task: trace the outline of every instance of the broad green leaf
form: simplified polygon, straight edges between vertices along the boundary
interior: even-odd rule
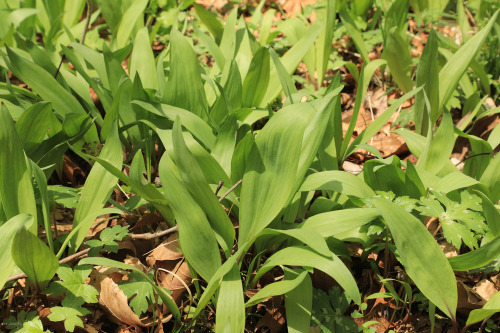
[[[202,170],[194,157],[188,149],[182,135],[181,125],[178,117],[174,123],[173,136],[173,140],[175,160],[182,181],[184,185],[196,202],[207,216],[211,226],[215,233],[219,236],[222,241],[221,246],[226,253],[230,253],[234,240],[235,235],[234,228],[229,218],[217,199],[205,178]]]
[[[319,254],[310,248],[302,246],[291,246],[277,252],[270,257],[262,266],[255,276],[254,281],[256,281],[272,268],[278,265],[300,266],[313,267],[322,271],[329,275],[338,282],[345,291],[357,304],[361,304],[361,299],[359,291],[355,281],[350,272],[341,260],[333,254],[330,256],[326,257]]]
[[[50,119],[52,115],[52,107],[51,103],[45,102],[40,102],[27,109],[20,117],[16,124],[16,129],[23,144],[24,150],[29,157],[31,151],[35,150],[38,146],[45,138],[49,129]]]
[[[160,162],[159,169],[160,178],[163,184],[167,184],[164,190],[165,196],[176,218],[179,231],[179,240],[183,254],[190,265],[201,277],[208,282],[220,266],[221,262],[216,236],[207,219],[205,213],[195,201],[181,182],[174,174],[173,164],[169,159],[168,155],[164,155]]]
[[[297,93],[297,90],[293,81],[289,74],[279,59],[276,53],[273,49],[268,49],[276,69],[276,71],[279,77],[283,91],[286,97],[290,102],[292,104],[294,104],[292,97],[292,95]]]
[[[48,191],[47,186],[47,180],[45,175],[42,169],[35,163],[31,160],[29,160],[32,174],[35,181],[37,185],[40,199],[43,218],[43,223],[47,237],[47,241],[50,249],[54,252],[54,247],[53,243],[52,234],[51,224],[50,211],[53,201],[49,201]]]
[[[500,255],[500,237],[497,237],[486,244],[477,249],[467,253],[452,257],[448,258],[448,260],[453,270],[458,271],[466,271],[471,270],[482,267],[488,264]]]
[[[452,95],[460,79],[466,71],[475,55],[477,54],[484,43],[492,28],[496,21],[499,11],[497,10],[486,26],[462,46],[445,65],[439,72],[439,106],[441,110],[436,116],[439,116],[442,109],[448,102]]]
[[[308,271],[303,271],[295,278],[289,280],[285,280],[269,284],[257,292],[250,300],[246,302],[245,307],[249,307],[255,305],[268,298],[273,296],[285,294],[291,291],[301,284],[305,279],[308,274]]]
[[[78,265],[95,265],[111,267],[117,268],[125,270],[131,270],[137,273],[145,280],[150,283],[155,292],[159,295],[161,299],[173,315],[176,320],[180,320],[180,312],[177,306],[173,300],[161,287],[157,286],[155,282],[139,269],[134,266],[106,258],[98,257],[88,257],[79,261]]]
[[[12,272],[15,266],[12,256],[11,248],[14,237],[18,230],[26,228],[32,228],[32,225],[35,224],[32,216],[22,213],[11,218],[0,226],[0,267],[3,267],[0,271],[0,288],[4,288],[3,287],[6,281]]]
[[[266,228],[258,236],[277,235],[285,235],[294,238],[307,245],[320,254],[324,256],[330,256],[330,250],[327,244],[324,240],[319,232],[310,228],[302,228],[283,230],[274,229]]]
[[[114,45],[114,49],[120,49],[126,46],[129,42],[137,23],[144,14],[144,10],[145,10],[149,0],[135,0],[133,1],[129,1],[130,5],[120,18],[119,24],[116,29],[116,34],[112,36],[115,37],[112,42],[112,45]],[[143,24],[141,21],[141,26]]]
[[[20,228],[15,235],[12,244],[12,257],[15,263],[28,277],[36,286],[38,290],[43,290],[53,278],[59,266],[59,262],[53,252],[35,235],[24,228]]]
[[[471,311],[467,320],[466,324],[467,326],[484,320],[490,317],[494,314],[500,311],[500,292],[496,292],[487,302],[481,309],[475,309]]]
[[[306,178],[299,191],[329,190],[360,198],[369,198],[375,194],[363,181],[360,177],[355,176],[349,173],[341,171],[325,171],[323,172],[313,173]]]
[[[134,78],[137,73],[141,79],[144,88],[158,90],[158,81],[156,68],[153,53],[149,39],[148,29],[145,27],[139,30],[135,36],[134,43],[130,65],[130,77]]]
[[[144,109],[150,112],[167,118],[174,122],[177,116],[185,128],[204,145],[211,150],[215,144],[216,138],[213,134],[209,125],[198,116],[183,109],[165,104],[161,104],[153,105],[145,102],[137,101],[131,102],[140,106]]]
[[[455,314],[457,306],[457,293],[456,280],[452,269],[443,252],[435,240],[422,223],[415,217],[409,213],[403,208],[383,198],[372,198],[371,201],[379,211],[387,224],[392,235],[401,261],[408,275],[426,297],[453,320],[455,320]]]
[[[222,23],[217,19],[216,14],[212,13],[207,10],[202,6],[196,3],[193,4],[196,13],[201,21],[207,28],[210,32],[214,38],[216,43],[219,43],[222,38],[224,27]]]
[[[330,57],[332,46],[332,41],[334,32],[336,28],[337,0],[328,0],[327,5],[326,12],[327,12],[325,24],[326,25],[325,29],[320,35],[317,42],[316,57],[316,67],[318,79],[317,78],[318,86],[322,85],[325,73]]]
[[[406,93],[413,89],[413,83],[410,77],[411,73],[410,71],[412,60],[408,43],[403,38],[397,28],[398,27],[394,27],[389,30],[385,41],[383,53],[389,67],[392,77],[401,90]]]
[[[490,200],[495,203],[500,200],[500,156],[498,153],[491,161],[489,165],[484,172],[479,181],[486,186],[489,190],[491,194]]]
[[[270,55],[268,50],[264,47],[260,47],[253,57],[247,74],[243,83],[242,98],[242,107],[255,107],[259,106],[266,93],[269,82],[270,68]]]
[[[59,115],[63,116],[69,113],[87,114],[78,101],[66,90],[46,71],[39,66],[17,54],[11,49],[7,47],[7,53],[11,64],[10,68],[16,76],[24,82],[44,100],[52,103],[54,109]]]
[[[200,73],[197,62],[197,58],[195,53],[188,41],[177,29],[173,28],[170,35],[171,41],[171,65],[170,72],[167,83],[166,89],[163,93],[163,102],[170,105],[185,109],[190,111],[202,119],[207,119],[208,106]]]
[[[429,119],[431,119],[431,124],[434,124],[438,117],[439,111],[439,65],[437,57],[438,57],[438,44],[435,30],[432,29],[425,47],[420,58],[417,68],[416,75],[416,86],[419,87],[424,86],[423,90],[415,96],[415,103],[414,107],[416,132],[421,134],[426,135],[428,130],[429,123]],[[427,109],[425,98],[425,94],[429,101],[430,110]]]
[[[37,234],[37,225],[36,220],[37,212],[31,177],[27,164],[27,160],[23,151],[22,142],[17,133],[12,119],[8,111],[4,105],[0,105],[0,148],[0,183],[0,194],[1,202],[5,216],[8,220],[19,214],[24,213],[31,214],[35,221],[29,229],[32,233]]]
[[[285,294],[285,304],[287,320],[288,332],[293,333],[300,333],[309,331],[310,327],[313,296],[313,288],[310,276],[306,274],[302,282],[295,288]],[[284,267],[285,276],[285,280],[291,280],[296,279],[303,273],[299,273],[299,270],[294,270]]]
[[[450,113],[445,110],[441,122],[434,137],[431,135],[428,136],[426,145],[418,161],[417,165],[422,168],[435,174],[438,173],[449,159],[455,143],[454,136],[454,126]]]
[[[482,200],[482,210],[489,228],[494,233],[492,234],[496,237],[500,236],[500,213],[491,200],[483,193],[479,191],[474,191],[474,193],[480,196]]]
[[[459,172],[453,172],[455,173],[450,173],[440,179],[432,188],[435,191],[444,193],[448,193],[455,190],[463,188],[467,188],[479,183],[478,181],[474,179]]]
[[[350,208],[352,209],[347,209],[317,214],[307,219],[301,226],[299,230],[314,230],[319,233],[323,237],[328,237],[335,236],[360,227],[374,220],[380,216],[378,210],[373,208]]]
[[[99,164],[93,166],[86,180],[84,188],[82,192],[81,197],[75,212],[73,227],[77,226],[90,214],[95,210],[103,207],[107,201],[117,182],[117,177],[111,173],[103,166]],[[122,168],[123,153],[116,123],[115,123],[108,137],[100,154],[100,158],[107,161],[117,168]],[[92,225],[93,221],[91,219],[74,237],[71,246],[72,251],[75,252],[83,241],[88,231]]]
[[[231,162],[236,143],[236,137],[238,126],[237,122],[236,115],[229,115],[224,122],[217,136],[217,138],[212,151],[212,154],[217,161],[227,174],[229,175],[231,171]]]
[[[305,123],[296,120],[300,118],[300,108],[292,106],[283,109],[275,115],[271,119],[259,133],[256,138],[247,161],[241,190],[240,205],[239,243],[245,243],[253,238],[273,220],[290,198],[294,189],[295,178],[297,173],[301,145],[305,128]]]
[[[223,278],[220,287],[219,295],[217,300],[216,321],[216,332],[233,333],[243,333],[245,330],[245,314],[244,295],[242,286],[242,282],[240,277],[239,266],[235,263],[232,268]]]

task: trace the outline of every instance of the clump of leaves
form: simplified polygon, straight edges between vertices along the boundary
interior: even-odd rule
[[[470,248],[477,248],[478,244],[476,234],[483,235],[487,227],[483,217],[480,213],[482,210],[481,199],[477,196],[466,191],[460,192],[460,201],[454,201],[444,194],[438,192],[434,192],[427,198],[420,199],[420,205],[416,208],[422,215],[432,217],[438,218],[443,231],[445,239],[459,249],[463,243]]]
[[[128,226],[115,225],[111,228],[107,228],[103,230],[100,234],[100,239],[95,239],[87,241],[85,244],[90,247],[89,256],[96,256],[102,248],[110,252],[117,253],[120,245],[115,241],[121,241],[128,233]]]
[[[327,293],[320,289],[315,289],[313,295],[313,305],[311,319],[311,326],[319,327],[322,332],[332,333],[333,332],[357,332],[357,324],[344,315],[348,308],[351,300],[346,294],[341,292],[339,287],[336,286],[331,289]]]

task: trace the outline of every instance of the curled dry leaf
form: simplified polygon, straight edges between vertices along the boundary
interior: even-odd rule
[[[462,281],[457,281],[458,295],[458,301],[457,310],[459,313],[466,314],[472,310],[481,308],[486,302],[481,296],[477,294],[475,290],[466,285]]]
[[[178,233],[172,234],[161,244],[156,248],[153,251],[147,258],[146,261],[150,266],[154,266],[157,261],[166,261],[177,260],[183,258],[183,254],[179,250],[180,246],[178,242]]]
[[[135,325],[144,327],[148,325],[142,322],[138,316],[133,311],[128,304],[128,300],[127,297],[115,282],[111,278],[107,277],[99,283],[101,287],[99,299],[99,303],[107,309],[118,322],[130,325]]]
[[[145,266],[144,266],[138,258],[127,255],[126,259],[124,259],[124,262],[139,269],[146,274],[148,274],[150,270]]]
[[[163,287],[167,288],[172,292],[171,296],[177,304],[180,304],[182,294],[183,294],[186,289],[186,285],[188,287],[192,284],[192,280],[187,262],[184,260],[176,262],[157,262],[159,269],[158,276],[159,284]]]
[[[474,289],[478,295],[482,297],[484,300],[488,301],[494,294],[498,292],[496,288],[494,283],[489,280],[485,279],[479,281],[474,288]]]

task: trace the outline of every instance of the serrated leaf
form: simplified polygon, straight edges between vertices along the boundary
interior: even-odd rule
[[[57,274],[61,280],[53,282],[50,285],[44,292],[46,294],[53,294],[53,296],[59,296],[66,292],[66,298],[80,298],[89,303],[97,303],[98,301],[97,297],[98,291],[93,286],[84,283],[92,270],[92,266],[75,266],[73,271],[68,265],[64,264],[59,267]]]
[[[92,313],[89,310],[80,306],[82,304],[76,299],[71,299],[65,298],[62,302],[62,306],[58,306],[50,308],[51,314],[47,315],[50,320],[55,322],[60,321],[64,321],[64,325],[65,329],[69,332],[73,332],[77,326],[83,328],[84,326],[82,319],[79,317],[87,315]]]
[[[131,272],[127,277],[132,281],[122,281],[118,283],[119,287],[124,293],[128,299],[132,298],[129,303],[134,312],[139,316],[140,316],[147,311],[149,304],[153,304],[155,300],[153,288],[150,283],[137,273]]]

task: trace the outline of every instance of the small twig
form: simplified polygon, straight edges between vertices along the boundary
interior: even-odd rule
[[[91,1],[89,0],[87,0],[87,15],[85,25],[81,35],[80,42],[80,44],[84,45],[84,41],[90,24],[91,14]]]
[[[72,261],[81,257],[87,256],[88,251],[89,253],[90,247],[86,249],[81,251],[62,259],[59,262],[59,264],[63,264],[68,263]],[[19,280],[17,279],[27,278],[26,274],[22,273],[21,273],[9,277],[6,281],[6,283],[12,281]]]
[[[130,237],[132,239],[141,239],[148,240],[158,238],[178,231],[178,227],[176,226],[173,227],[157,233],[153,233],[135,234],[131,234]]]
[[[220,202],[230,194],[236,187],[242,183],[242,179],[241,179],[236,183],[225,193],[219,198],[219,202]]]
[[[56,71],[54,75],[55,80],[56,79],[60,71],[62,65],[65,59],[65,55],[66,54],[62,53],[61,60]]]
[[[224,183],[223,181],[220,181],[215,192],[215,194],[216,196],[222,187]]]

